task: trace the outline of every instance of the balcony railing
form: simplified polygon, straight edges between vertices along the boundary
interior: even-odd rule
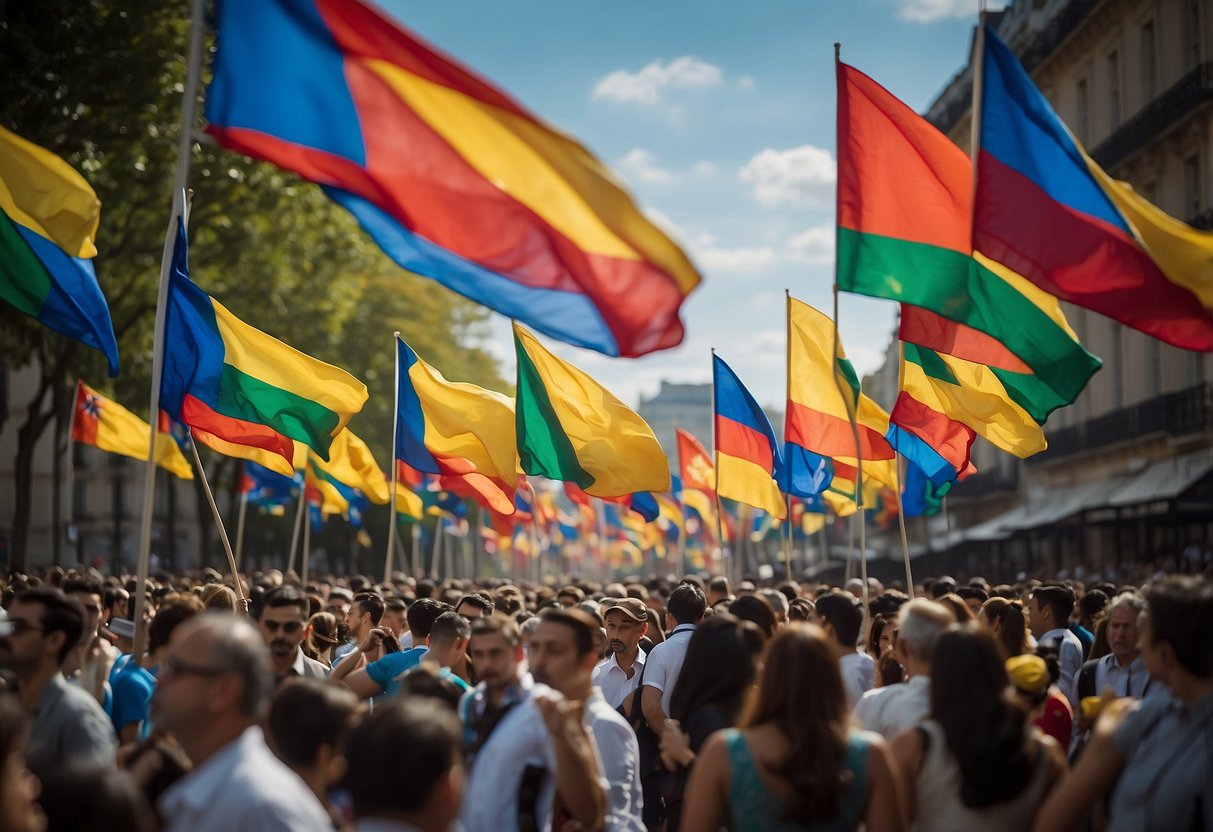
[[[1206,430],[1213,430],[1213,384],[1203,383],[1185,389],[1155,397],[1146,401],[1088,420],[1081,424],[1048,433],[1048,449],[1028,459],[1029,464],[1050,462],[1076,454],[1152,435],[1180,437]]]
[[[1213,63],[1203,63],[1196,67],[1117,129],[1091,152],[1092,158],[1105,169],[1110,169],[1136,152],[1202,105],[1213,99]]]

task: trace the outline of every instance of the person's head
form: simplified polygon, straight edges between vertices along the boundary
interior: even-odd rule
[[[1150,583],[1144,590],[1147,608],[1139,623],[1141,654],[1151,677],[1167,684],[1178,697],[1176,687],[1190,680],[1206,682],[1213,678],[1213,639],[1208,638],[1213,629],[1213,583],[1193,577],[1171,577]]]
[[[41,774],[42,788],[41,803],[46,816],[48,832],[67,830],[74,832],[110,832],[115,829],[124,832],[153,832],[157,827],[155,815],[145,795],[130,773],[119,769],[68,763],[66,767],[58,767]]]
[[[557,600],[559,605],[566,608],[575,607],[585,600],[585,594],[581,589],[575,586],[570,585],[561,588],[557,595]]]
[[[894,635],[896,631],[896,615],[877,614],[872,618],[868,633],[867,652],[874,660],[878,660],[892,651],[895,643]]]
[[[1090,589],[1082,594],[1077,603],[1079,612],[1079,617],[1084,626],[1093,627],[1096,620],[1103,615],[1109,605],[1109,598],[1102,590]]]
[[[549,686],[570,697],[582,699],[598,657],[594,649],[594,635],[598,626],[588,614],[578,609],[547,608],[541,612],[528,654],[531,671],[535,681]]]
[[[956,621],[952,611],[938,602],[921,599],[914,599],[901,607],[898,615],[896,652],[901,662],[911,675],[929,673],[937,642],[941,634]]]
[[[148,641],[147,650],[149,655],[156,656],[169,645],[173,632],[183,623],[193,617],[202,613],[205,609],[201,599],[191,595],[179,595],[159,608],[148,628]]]
[[[1127,592],[1117,595],[1108,605],[1104,632],[1110,651],[1121,664],[1131,663],[1138,656],[1139,626],[1139,619],[1146,609],[1146,601],[1140,594]],[[1093,590],[1084,595],[1084,600],[1097,591]]]
[[[667,617],[671,623],[667,630],[672,629],[676,626],[686,624],[697,624],[703,617],[707,604],[706,597],[703,592],[698,586],[688,583],[684,583],[677,586],[671,593],[667,601]]]
[[[1065,627],[1073,610],[1075,599],[1074,591],[1067,586],[1057,585],[1042,585],[1031,591],[1028,604],[1028,622],[1032,635],[1038,639],[1051,630]]]
[[[1004,658],[1008,658],[1024,654],[1027,649],[1027,618],[1024,606],[1019,600],[995,596],[987,600],[982,606],[979,621],[987,626],[1001,648]]]
[[[218,583],[204,585],[198,596],[205,608],[223,610],[234,612],[237,608],[237,596],[231,588]]]
[[[863,606],[861,601],[849,592],[829,592],[816,598],[815,621],[833,641],[837,648],[848,650],[856,647],[863,621]]]
[[[789,622],[811,622],[815,612],[815,604],[813,600],[803,596],[799,596],[790,602],[789,606],[788,617]]]
[[[334,588],[330,593],[326,602],[325,611],[332,613],[339,621],[346,621],[349,612],[352,606],[353,596],[349,590],[342,588]]]
[[[452,607],[447,603],[431,598],[420,598],[409,607],[406,614],[407,622],[413,637],[413,645],[419,646],[425,643],[429,636],[434,622],[444,613],[453,611]]]
[[[964,602],[974,617],[978,616],[982,606],[989,597],[988,591],[981,586],[969,585],[960,587],[955,590],[955,594]]]
[[[954,578],[947,576],[943,576],[934,580],[931,584],[930,588],[932,599],[937,600],[945,595],[956,592],[957,584]]]
[[[259,616],[260,629],[264,642],[276,659],[285,660],[295,655],[304,638],[304,629],[310,610],[308,599],[300,589],[291,585],[282,585],[271,590],[263,596]]]
[[[455,612],[469,620],[491,616],[495,610],[494,600],[487,594],[480,591],[462,596],[455,607]]]
[[[1009,680],[1003,657],[992,635],[974,622],[950,626],[937,640],[931,674],[930,715],[942,726],[948,750],[960,768],[962,780],[960,797],[967,807],[980,808],[1011,799],[1022,792],[1031,774],[1032,759],[1027,749],[1026,715],[1023,708],[1009,698]]]
[[[728,612],[739,619],[753,622],[763,633],[767,640],[773,636],[779,624],[777,617],[766,597],[756,594],[738,596],[729,606]]]
[[[0,625],[0,667],[8,667],[19,677],[48,672],[61,666],[71,651],[79,644],[84,631],[85,613],[79,602],[53,587],[39,586],[24,591],[15,597],[8,609],[8,620]]]
[[[372,714],[349,733],[346,744],[347,771],[345,782],[358,820],[378,817],[407,822],[421,829],[447,829],[459,813],[462,799],[463,771],[460,753],[460,728],[458,720],[451,711],[433,700],[423,698],[418,700],[398,699],[377,706]]]
[[[954,593],[949,593],[934,599],[935,603],[939,604],[947,608],[953,615],[954,622],[959,623],[963,623],[974,620],[974,614],[971,609],[970,605],[965,602],[961,597]]]
[[[279,689],[271,702],[266,722],[269,744],[280,760],[310,783],[315,778],[327,788],[335,786],[345,773],[345,760],[342,750],[345,737],[359,708],[358,698],[346,687],[311,678],[290,679]]]
[[[471,634],[472,625],[467,619],[452,610],[439,616],[431,626],[428,641],[429,651],[425,657],[442,667],[449,667],[457,663],[465,654]]]
[[[80,576],[64,579],[61,589],[65,594],[79,602],[84,612],[85,617],[83,639],[87,641],[94,637],[102,620],[103,610],[103,588],[101,582],[95,579]]]
[[[648,631],[648,608],[643,602],[632,598],[625,598],[617,601],[604,610],[604,626],[609,649],[612,653],[624,656],[636,656],[640,640]]]
[[[405,699],[413,699],[419,697],[427,697],[443,704],[453,712],[457,712],[460,701],[464,692],[462,688],[441,673],[439,669],[430,664],[422,663],[410,669],[399,678],[399,689],[398,696]]]
[[[16,832],[41,832],[45,827],[45,818],[37,802],[40,786],[38,779],[28,771],[24,751],[27,734],[26,716],[17,697],[7,692],[0,692],[0,829]]]
[[[1051,681],[1049,666],[1045,659],[1035,654],[1027,654],[1008,658],[1005,662],[1005,668],[1016,693],[1027,709],[1033,710],[1041,706],[1047,700]]]
[[[370,630],[378,626],[383,616],[385,607],[384,602],[379,596],[372,593],[361,593],[351,604],[345,619],[347,635],[352,639],[359,641],[368,634]]]
[[[469,653],[476,678],[483,682],[490,691],[502,691],[517,681],[523,656],[520,630],[513,620],[500,615],[495,615],[488,618],[480,619],[473,625],[469,643]]]
[[[103,597],[103,604],[105,608],[104,619],[109,620],[116,618],[129,618],[128,609],[129,592],[120,586],[113,586],[105,589]]]
[[[789,600],[786,594],[779,589],[765,589],[759,591],[758,595],[766,601],[770,606],[774,614],[778,626],[782,626],[787,620],[787,616],[789,608]]]
[[[753,622],[744,622],[729,613],[722,613],[707,617],[691,636],[683,664],[671,696],[670,717],[684,722],[691,714],[708,705],[718,706],[731,722],[735,721],[756,676],[758,659],[767,639]]]
[[[303,648],[306,654],[312,658],[317,659],[336,647],[340,642],[338,635],[338,622],[333,613],[322,611],[311,616],[308,621]]]
[[[389,630],[398,638],[402,636],[407,629],[407,605],[404,599],[397,596],[387,598],[384,602],[384,611],[380,621],[380,627]]]

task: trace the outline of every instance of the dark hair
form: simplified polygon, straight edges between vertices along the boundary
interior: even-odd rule
[[[990,597],[988,591],[980,586],[969,585],[959,587],[955,590],[955,594],[962,599],[966,601],[974,599],[980,600],[983,604]]]
[[[1208,636],[1213,630],[1213,583],[1193,577],[1173,577],[1150,583],[1143,592],[1147,603],[1150,644],[1165,642],[1171,646],[1180,665],[1195,677],[1206,680],[1213,676],[1213,641]]]
[[[730,724],[734,724],[755,677],[757,660],[766,639],[752,622],[744,622],[729,613],[722,613],[710,617],[697,627],[689,640],[685,658],[670,699],[670,717],[682,721],[684,726],[691,715],[708,705],[715,705],[721,710]]]
[[[803,596],[798,596],[789,603],[788,621],[808,622],[815,609],[815,603],[810,599]]]
[[[1085,617],[1092,618],[1105,610],[1109,603],[1109,598],[1103,591],[1096,589],[1090,589],[1079,599],[1078,603],[1081,614]]]
[[[1074,607],[1075,599],[1075,593],[1071,588],[1061,585],[1043,585],[1032,590],[1031,597],[1035,599],[1040,606],[1048,607],[1053,613],[1055,627],[1064,627]]]
[[[327,650],[336,646],[339,642],[337,635],[338,623],[336,617],[333,613],[323,611],[314,614],[309,618],[307,632],[302,647],[305,654],[315,660],[320,660],[320,656]]]
[[[932,582],[930,586],[932,597],[935,601],[950,593],[954,593],[957,588],[956,582],[952,577],[944,576]]]
[[[148,627],[148,652],[151,653],[168,644],[174,630],[182,623],[204,611],[204,604],[197,596],[187,595],[180,595],[160,607]]]
[[[84,576],[77,576],[65,579],[60,589],[66,594],[78,593],[95,594],[102,598],[104,591],[101,581]]]
[[[458,610],[466,603],[470,604],[482,610],[487,615],[492,615],[495,610],[495,604],[492,598],[484,592],[474,592],[463,595],[455,605],[455,609]]]
[[[784,819],[804,825],[836,818],[840,795],[855,783],[844,767],[848,720],[848,710],[838,663],[821,628],[814,625],[793,624],[780,632],[769,644],[765,653],[757,697],[753,698],[741,725],[746,728],[771,723],[787,741],[787,754],[770,770],[788,783],[791,797],[784,806]]]
[[[431,598],[420,598],[407,609],[406,618],[414,639],[414,645],[420,646],[429,635],[434,622],[444,613],[454,611],[450,604]]]
[[[472,626],[471,636],[472,640],[479,636],[497,634],[502,635],[511,647],[517,647],[521,642],[521,634],[518,624],[513,620],[502,615],[494,615],[477,619]]]
[[[428,638],[431,643],[440,642],[454,643],[459,640],[466,640],[470,638],[472,630],[471,625],[467,619],[453,611],[442,613],[432,624]]]
[[[880,681],[880,687],[886,687],[903,682],[905,675],[904,670],[893,654],[889,653],[877,659],[876,674]]]
[[[300,589],[292,585],[283,585],[274,588],[265,593],[262,599],[258,617],[262,617],[267,609],[294,606],[298,611],[300,618],[306,621],[311,612],[309,599]]]
[[[40,804],[46,816],[48,831],[67,830],[74,832],[109,832],[116,829],[125,832],[153,832],[156,828],[156,818],[147,799],[131,775],[124,770],[108,767],[70,765],[60,766],[38,772],[41,783]]]
[[[981,609],[982,622],[992,626],[996,620],[999,625],[998,641],[1002,650],[1004,659],[1011,658],[1026,652],[1027,638],[1027,622],[1023,603],[1016,599],[1008,599],[997,595],[985,601]]]
[[[457,684],[442,676],[438,670],[429,664],[422,663],[405,672],[399,679],[398,696],[405,699],[413,699],[417,697],[427,697],[449,706],[452,713],[456,713],[463,694],[462,690]]]
[[[1035,655],[1044,661],[1049,678],[1050,685],[1057,684],[1060,678],[1060,646],[1061,640],[1057,638],[1040,641],[1035,648]]]
[[[737,598],[729,605],[728,612],[740,620],[753,622],[764,634],[767,639],[773,637],[778,623],[775,613],[767,600],[759,595],[744,595]]]
[[[65,594],[60,590],[49,586],[42,586],[25,590],[15,599],[23,604],[39,604],[44,608],[40,620],[44,637],[54,632],[62,632],[66,635],[58,655],[58,661],[61,665],[74,647],[80,642],[84,628],[84,613],[82,605],[75,599]]]
[[[895,618],[886,616],[882,614],[878,614],[873,617],[870,624],[867,648],[868,655],[875,659],[879,660],[881,654],[879,645],[884,629],[888,626],[894,626]]]
[[[832,591],[818,597],[816,601],[816,614],[830,623],[840,644],[849,647],[856,646],[863,623],[863,606],[861,601],[850,593],[843,591]]]
[[[708,589],[715,592],[723,592],[727,594],[731,594],[730,583],[727,577],[723,576],[716,576],[711,579],[708,584]]]
[[[373,627],[379,625],[385,610],[385,602],[380,596],[370,593],[362,593],[352,602],[357,605],[359,612],[359,616],[366,614],[370,614],[371,624]]]
[[[405,612],[408,607],[405,599],[397,595],[385,599],[384,604],[384,611]]]
[[[372,715],[351,731],[346,741],[347,772],[343,782],[350,795],[356,816],[362,818],[416,811],[426,804],[439,780],[459,762],[460,725],[450,709],[429,699],[414,700],[394,699],[377,706]]]
[[[978,809],[1009,801],[1023,792],[1032,774],[1033,757],[1029,753],[1026,714],[1020,705],[1008,697],[1009,680],[999,647],[988,631],[973,622],[951,626],[939,637],[934,656],[930,687],[931,717],[941,725],[947,747],[961,771],[960,797],[965,806]]]
[[[275,754],[285,763],[295,769],[312,765],[321,746],[326,744],[335,749],[340,748],[344,737],[359,706],[358,700],[348,688],[312,678],[294,678],[281,686],[271,703],[266,724]]]
[[[539,618],[543,621],[560,624],[572,630],[574,637],[574,644],[579,659],[594,651],[594,638],[599,628],[585,611],[575,608],[564,609],[555,607],[549,607],[540,612]]]
[[[706,606],[706,596],[702,590],[692,584],[682,583],[671,592],[666,604],[667,610],[679,624],[694,624],[699,622],[703,617]]]

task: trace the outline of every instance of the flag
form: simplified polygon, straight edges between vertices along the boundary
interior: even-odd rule
[[[122,406],[100,394],[82,381],[78,380],[75,398],[71,437],[73,441],[96,447],[104,451],[142,460],[147,460],[150,441],[150,425]],[[180,447],[170,433],[158,429],[155,441],[156,464],[182,479],[193,480],[193,472]]]
[[[514,330],[517,360],[516,421],[518,452],[523,472],[573,483],[594,497],[615,497],[642,491],[666,492],[670,482],[668,459],[647,423],[586,373],[548,352],[532,334],[516,324]]]
[[[1112,179],[1089,157],[1050,106],[1012,52],[989,27],[985,27],[981,66],[980,121],[972,241],[977,251],[1019,273],[1046,292],[1109,317],[1173,345],[1190,350],[1213,351],[1213,234],[1198,231],[1172,218],[1133,191],[1129,184]]]
[[[422,520],[424,510],[420,496],[417,492],[423,485],[425,477],[419,472],[406,463],[400,460],[395,461],[397,475],[395,512],[398,521],[413,522]]]
[[[296,441],[309,447],[326,460],[330,443],[367,401],[367,387],[347,372],[306,355],[237,319],[224,306],[203,292],[189,279],[187,245],[184,223],[179,219],[171,267],[164,341],[161,406],[174,419],[230,444],[250,446],[275,453],[293,465]]]
[[[350,211],[385,252],[407,270],[421,274],[552,337],[611,355],[636,356],[677,345],[684,338],[679,307],[701,279],[682,250],[640,211],[607,168],[576,141],[539,120],[504,93],[428,45],[363,0],[223,0],[215,13],[218,49],[207,97],[208,131],[225,147],[281,166],[323,186],[330,197]]]
[[[786,516],[785,500],[777,484],[782,464],[774,433],[767,416],[726,363],[713,353],[713,389],[716,463],[716,492],[720,497],[738,501],[762,509],[779,518]]]
[[[105,354],[110,377],[118,375],[119,363],[118,350],[108,305],[99,285],[92,262],[97,253],[94,241],[99,226],[100,202],[86,180],[59,157],[0,126],[0,299],[59,333],[79,341]]]
[[[513,513],[513,495],[517,482],[517,462],[513,402],[506,396],[471,384],[447,381],[440,372],[426,364],[403,340],[397,339],[396,345],[399,370],[396,435],[396,457],[420,472],[462,479],[485,507],[507,516]]]
[[[288,460],[279,453],[252,446],[228,442],[197,428],[186,429],[192,440],[218,453],[262,466],[284,477],[292,477],[296,471],[302,471],[306,465],[307,447],[299,443],[292,443],[294,451],[292,460]]]
[[[284,507],[298,497],[298,491],[303,485],[302,476],[287,477],[254,462],[244,461],[241,491],[248,494],[249,503],[258,507],[271,510]]]
[[[837,283],[842,290],[898,301],[924,310],[915,321],[922,331],[904,340],[987,367],[986,373],[1002,385],[1008,397],[1042,425],[1051,411],[1074,401],[1101,362],[1080,346],[1056,299],[1011,270],[972,250],[971,237],[973,177],[969,158],[943,134],[863,73],[838,63],[838,124]],[[938,316],[963,326],[928,326]]]
[[[711,496],[715,496],[715,470],[710,456],[697,438],[686,430],[678,428],[676,433],[680,475],[684,488],[695,489]]]
[[[379,505],[390,503],[390,485],[368,446],[347,427],[334,438],[329,450],[329,460],[323,460],[314,454],[310,454],[310,460],[317,470],[334,481],[363,493],[369,501]]]

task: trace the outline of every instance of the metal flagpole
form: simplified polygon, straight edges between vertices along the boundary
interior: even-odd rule
[[[727,559],[727,542],[723,532],[723,509],[719,494],[719,455],[717,446],[716,427],[715,372],[715,350],[711,347],[712,365],[712,434],[713,456],[714,493],[718,542],[720,548],[717,566],[720,574],[731,578],[729,566]]]
[[[189,179],[195,108],[198,93],[202,56],[203,16],[204,0],[192,0],[186,81],[183,91],[182,110],[170,215],[163,248],[158,287],[152,358],[149,421],[157,419],[159,410],[165,322],[168,291],[168,281],[177,229],[177,219],[184,211],[184,192]],[[151,430],[144,482],[144,501],[137,561],[134,617],[135,631],[132,650],[136,656],[144,653],[146,636],[145,611],[146,606],[145,589],[149,569],[156,470],[155,453],[156,430]]]
[[[386,550],[384,584],[389,583],[390,577],[393,548],[397,530],[396,504],[398,484],[397,443],[397,435],[399,395],[399,344],[400,332],[396,330],[393,334],[394,368],[394,384],[392,438],[392,456],[390,462],[391,476],[389,537]]]
[[[234,587],[241,609],[247,612],[247,600],[243,592],[235,557],[210,486],[205,470],[197,450],[197,443],[191,442],[190,445],[196,469],[209,505],[227,558],[233,581]]]

